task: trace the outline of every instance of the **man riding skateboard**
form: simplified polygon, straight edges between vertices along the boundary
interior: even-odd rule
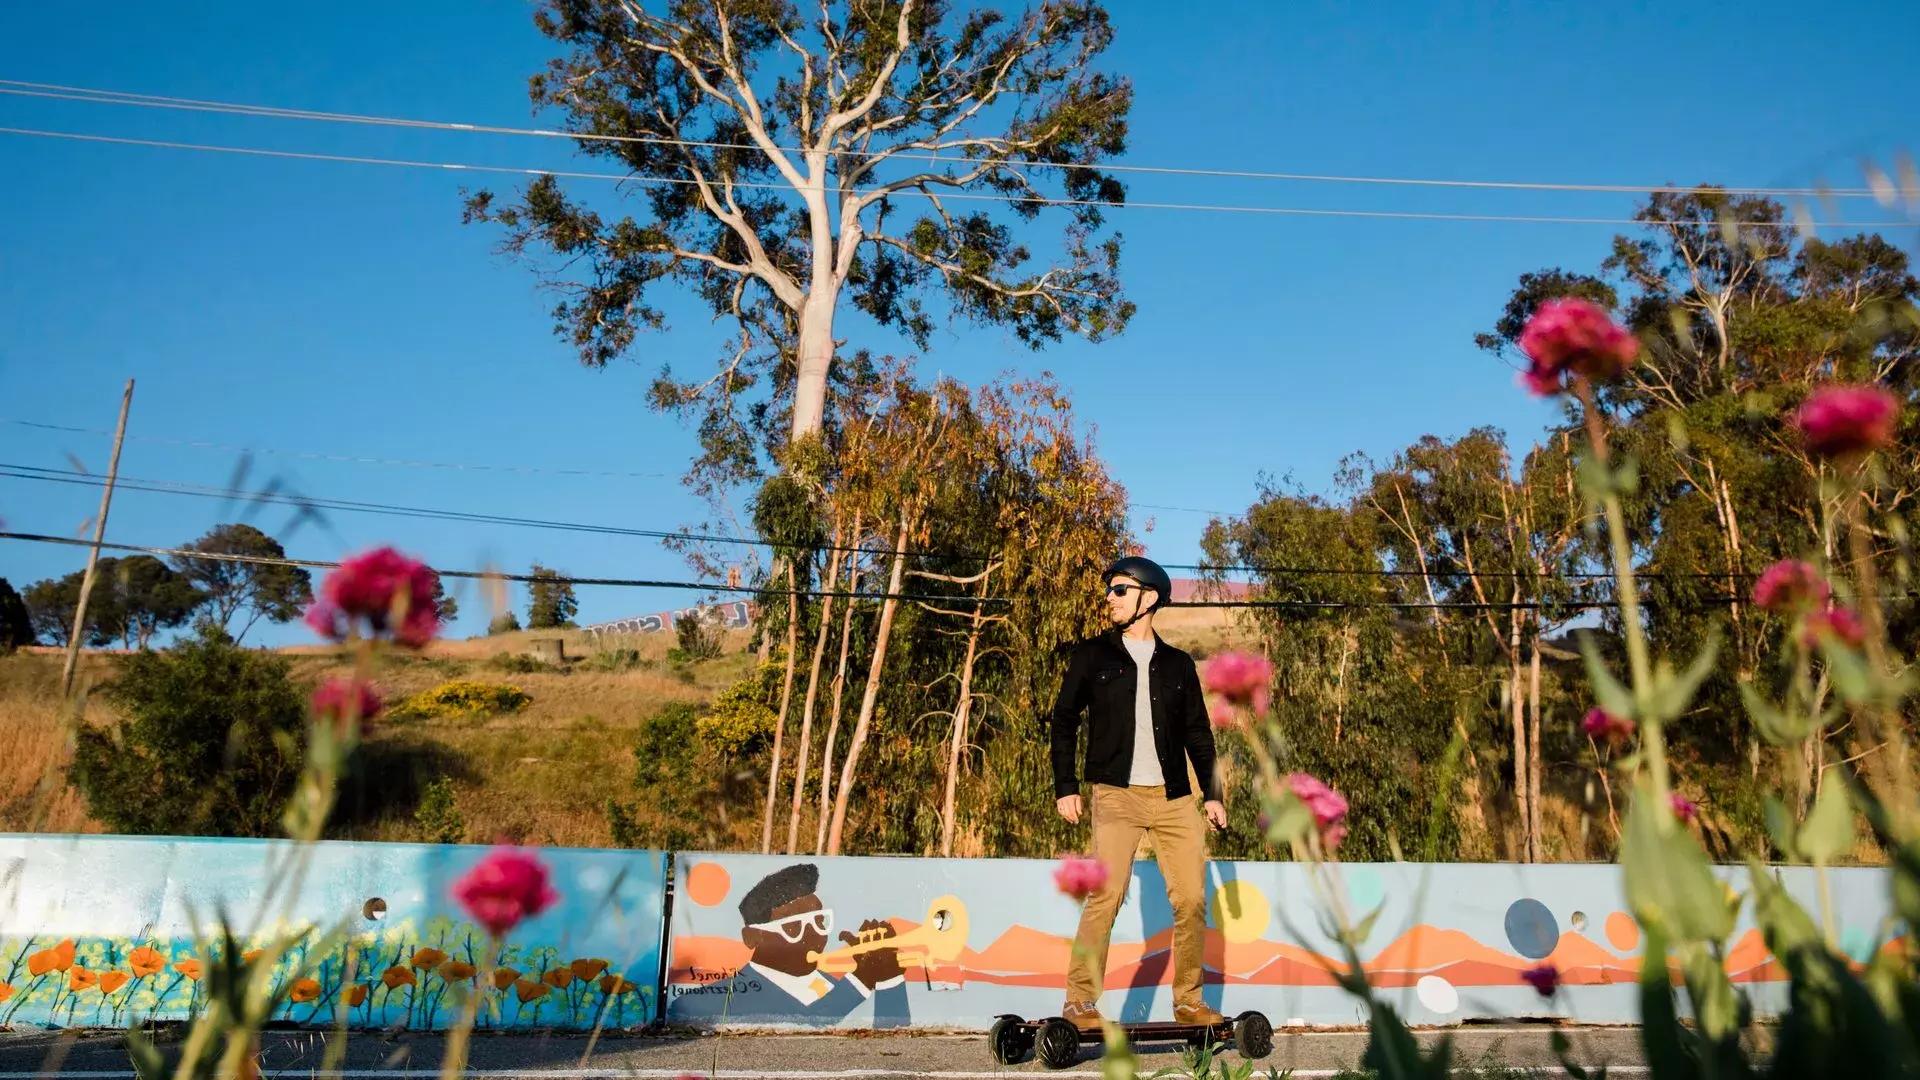
[[[1102,1027],[1097,1004],[1104,980],[1112,924],[1127,890],[1139,839],[1150,834],[1174,915],[1173,1010],[1175,1023],[1212,1026],[1225,1018],[1202,1000],[1206,827],[1225,828],[1227,818],[1215,774],[1215,744],[1198,673],[1190,655],[1163,642],[1153,630],[1153,613],[1171,599],[1171,580],[1161,567],[1143,556],[1116,560],[1103,575],[1111,629],[1074,647],[1051,718],[1051,759],[1059,814],[1076,825],[1084,812],[1075,758],[1082,712],[1088,727],[1085,779],[1091,787],[1093,856],[1107,868],[1106,884],[1086,899],[1070,965],[1063,1017],[1085,1033]],[[1204,795],[1204,809],[1197,807],[1186,767],[1190,760]]]

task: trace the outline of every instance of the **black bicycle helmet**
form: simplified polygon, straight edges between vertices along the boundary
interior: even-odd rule
[[[1153,561],[1141,556],[1128,556],[1116,560],[1107,567],[1102,580],[1109,583],[1116,577],[1128,577],[1143,586],[1156,592],[1156,601],[1145,611],[1150,612],[1170,603],[1173,583],[1166,571]]]

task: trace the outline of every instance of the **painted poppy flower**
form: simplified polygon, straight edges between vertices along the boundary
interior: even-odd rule
[[[417,986],[417,980],[412,971],[404,967],[396,965],[388,968],[381,976],[382,982],[391,990],[403,986]]]
[[[129,955],[128,962],[133,975],[138,978],[150,977],[157,974],[165,968],[166,956],[149,946],[142,946],[133,950]]]

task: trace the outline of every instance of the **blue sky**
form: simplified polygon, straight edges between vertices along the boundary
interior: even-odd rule
[[[0,136],[0,419],[110,429],[125,378],[138,379],[123,476],[225,487],[237,458],[182,440],[370,458],[655,474],[586,477],[258,457],[252,474],[318,496],[649,528],[673,528],[703,515],[677,480],[693,444],[688,431],[644,406],[644,390],[662,359],[689,373],[710,366],[714,333],[699,310],[671,300],[672,330],[641,341],[633,362],[588,372],[554,336],[531,274],[493,254],[494,233],[459,224],[459,173],[228,156]],[[1195,7],[1112,0],[1117,39],[1104,65],[1135,80],[1129,163],[1319,173],[1571,182],[1859,185],[1862,157],[1886,161],[1918,142],[1920,5],[1743,3],[1676,5],[1225,3]],[[1003,332],[960,323],[941,329],[922,365],[975,382],[1005,371],[1053,371],[1069,389],[1164,562],[1193,562],[1204,513],[1244,509],[1264,472],[1325,489],[1337,460],[1356,449],[1384,457],[1415,438],[1493,424],[1526,441],[1551,415],[1513,387],[1511,371],[1473,347],[1522,271],[1555,265],[1592,268],[1613,230],[1591,225],[1427,222],[1204,214],[1138,209],[1112,215],[1126,238],[1123,273],[1140,313],[1125,335],[1096,346],[1071,341],[1035,355]],[[551,53],[522,3],[426,0],[404,5],[16,5],[0,44],[0,78],[336,111],[505,124],[529,122],[524,81]],[[567,148],[549,141],[190,114],[0,96],[0,126],[428,160],[565,168]],[[293,554],[326,559],[386,541],[444,566],[549,564],[583,576],[687,577],[678,557],[643,539],[339,513],[291,538]],[[1448,190],[1131,176],[1134,200],[1301,207],[1626,217],[1634,196]],[[128,491],[115,498],[108,538],[139,544],[180,544],[236,513],[216,501]],[[73,535],[97,503],[97,490],[0,478],[0,517],[15,531]],[[0,463],[104,469],[107,438],[0,424]],[[0,574],[20,585],[82,566],[81,550],[0,540]],[[583,589],[581,618],[599,620],[680,606],[686,593]],[[471,594],[457,633],[479,632],[482,604]],[[1867,201],[1842,204],[1852,220],[1889,216]],[[298,624],[248,640],[302,641]],[[286,510],[253,519],[278,532]],[[905,351],[879,335],[853,344]]]

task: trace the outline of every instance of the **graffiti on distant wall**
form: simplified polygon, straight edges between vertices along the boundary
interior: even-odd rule
[[[746,601],[735,601],[720,605],[700,606],[622,619],[583,627],[584,631],[594,635],[648,634],[673,630],[678,621],[694,618],[713,619],[722,629],[745,629],[752,623],[752,605]]]
[[[486,853],[482,847],[332,843],[315,846],[301,895],[291,907],[239,942],[243,963],[268,962],[274,940],[298,936],[274,965],[274,981],[285,1000],[273,1019],[314,1026],[332,1026],[344,1005],[350,1026],[365,1028],[443,1029],[458,1016],[458,987],[478,987],[485,1003],[476,1022],[483,1028],[637,1027],[656,1018],[666,857],[658,852],[545,851],[561,901],[513,930],[489,967],[486,933],[456,910],[446,887]],[[220,955],[194,938],[191,913],[209,923],[218,910],[244,928],[276,857],[284,864],[288,845],[275,842],[113,838],[0,837],[0,871],[5,872],[4,912],[0,912],[0,1023],[121,1027],[139,1019],[186,1020],[204,1007],[203,978]]]

